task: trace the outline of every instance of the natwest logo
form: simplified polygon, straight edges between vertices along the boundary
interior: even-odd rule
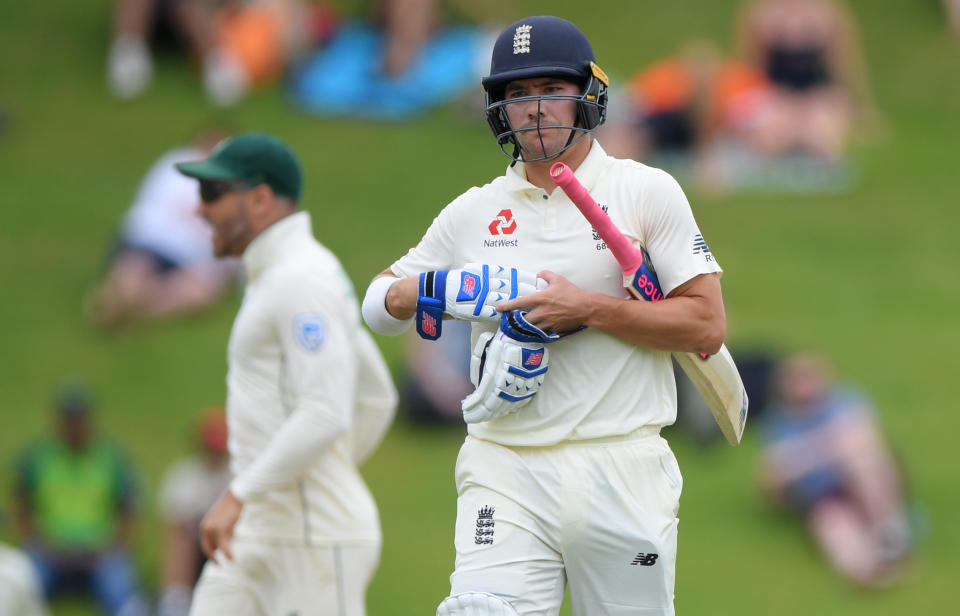
[[[513,217],[512,213],[510,209],[502,209],[499,213],[496,219],[491,222],[488,227],[491,235],[510,234],[514,233],[517,227],[517,224]]]

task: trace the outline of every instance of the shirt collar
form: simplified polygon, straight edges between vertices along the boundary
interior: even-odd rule
[[[273,263],[277,261],[287,245],[301,238],[313,235],[310,214],[304,211],[300,211],[280,219],[264,230],[252,240],[243,253],[242,258],[248,280],[252,280]]]
[[[586,157],[574,171],[577,178],[588,190],[592,190],[595,182],[599,175],[602,168],[602,162],[607,155],[596,139],[592,139],[591,147]],[[522,161],[507,167],[506,174],[506,189],[511,192],[523,192],[541,190],[526,179],[525,165]]]

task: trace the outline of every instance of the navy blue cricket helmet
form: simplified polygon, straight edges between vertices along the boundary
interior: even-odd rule
[[[581,30],[571,22],[555,16],[534,16],[516,22],[505,29],[496,40],[492,54],[490,74],[481,81],[486,94],[486,116],[502,151],[511,159],[529,162],[552,158],[569,148],[604,122],[606,114],[609,80],[597,64],[591,45]],[[577,104],[575,126],[539,126],[517,129],[511,125],[505,106],[510,103],[526,102],[531,100],[574,100]],[[504,100],[505,87],[512,81],[535,77],[560,77],[578,84],[581,92],[579,96],[553,95],[522,97]],[[539,131],[547,128],[567,128],[571,130],[570,138],[562,149],[536,158],[526,158],[517,139],[518,132]],[[506,146],[513,144],[513,153],[508,152]]]

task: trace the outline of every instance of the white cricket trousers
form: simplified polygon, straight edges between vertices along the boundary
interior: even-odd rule
[[[234,557],[232,561],[218,554],[219,564],[211,560],[206,563],[194,593],[190,615],[197,616],[365,616],[365,592],[379,561],[380,545],[376,543],[313,547],[235,539],[232,545]]]
[[[495,593],[510,602],[521,615],[557,615],[568,583],[574,616],[672,616],[679,502],[683,482],[675,457],[657,429],[643,428],[626,437],[567,442],[549,447],[506,447],[468,436],[459,453],[456,468],[458,507],[455,535],[456,559],[450,594],[473,591]]]

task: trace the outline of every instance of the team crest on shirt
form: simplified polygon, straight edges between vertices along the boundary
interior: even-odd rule
[[[325,340],[325,328],[323,320],[318,315],[309,313],[299,315],[294,318],[293,324],[294,336],[299,346],[309,352],[314,352],[321,348]]]
[[[495,522],[494,518],[495,508],[489,505],[486,505],[478,510],[476,525],[475,540],[475,545],[493,544],[494,540],[495,526]]]
[[[603,238],[600,235],[595,228],[591,228],[593,235],[594,241],[599,242],[603,242]],[[609,215],[608,210],[608,206],[606,205],[599,204],[604,213]],[[598,250],[602,249],[598,247]],[[606,247],[604,243],[604,248]]]

